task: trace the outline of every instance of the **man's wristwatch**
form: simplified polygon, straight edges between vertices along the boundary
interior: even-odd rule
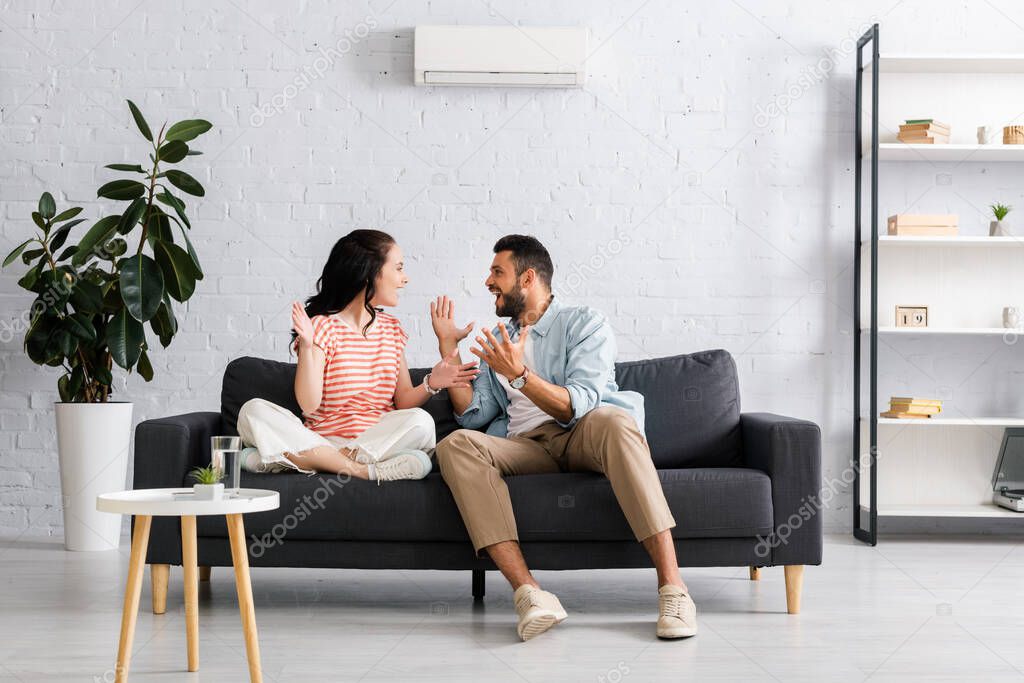
[[[523,374],[518,377],[509,380],[509,385],[516,390],[520,390],[524,387],[529,376],[529,369],[524,366]]]

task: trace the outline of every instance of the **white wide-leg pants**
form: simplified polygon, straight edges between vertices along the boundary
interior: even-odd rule
[[[297,466],[284,456],[285,452],[296,453],[320,446],[328,446],[336,448],[357,448],[376,462],[400,451],[414,449],[430,452],[436,445],[435,425],[432,417],[425,411],[419,408],[397,410],[384,414],[378,423],[370,427],[354,439],[321,435],[305,426],[301,419],[285,408],[263,399],[256,398],[248,401],[241,407],[237,423],[237,429],[244,446],[254,447],[260,452],[261,468],[255,469],[248,465],[246,469],[263,472],[279,471],[288,468],[304,472],[311,472]]]

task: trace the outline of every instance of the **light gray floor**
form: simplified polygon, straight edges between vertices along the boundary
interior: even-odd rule
[[[786,615],[782,568],[764,568],[761,582],[748,581],[746,568],[687,569],[683,572],[700,609],[700,635],[687,641],[665,642],[655,640],[656,597],[653,570],[539,572],[540,582],[559,595],[570,616],[561,626],[527,644],[516,640],[510,591],[497,574],[488,573],[488,596],[483,608],[472,607],[469,572],[252,569],[265,681],[433,680],[544,681],[879,681],[902,680],[987,681],[1024,680],[1024,549],[1021,538],[890,536],[873,549],[843,536],[829,536],[823,566],[806,568],[802,615]],[[0,681],[112,681],[128,552],[127,538],[118,553],[68,553],[57,542],[0,541]],[[212,583],[200,591],[200,672],[187,674],[180,567],[172,567],[167,614],[152,615],[147,570],[132,662],[131,681],[248,681],[242,636],[231,570],[215,568]]]

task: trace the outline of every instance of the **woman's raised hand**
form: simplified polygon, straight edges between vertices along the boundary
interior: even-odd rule
[[[295,300],[292,306],[292,328],[297,334],[297,341],[300,347],[304,348],[308,348],[312,346],[314,333],[313,327],[310,319],[301,303]]]
[[[473,380],[478,375],[477,362],[459,364],[458,349],[456,348],[433,367],[430,372],[429,384],[432,389],[441,389],[454,387],[459,388],[470,388]]]
[[[438,296],[436,301],[430,301],[430,313],[433,330],[439,341],[443,343],[447,341],[456,344],[468,336],[476,323],[472,322],[462,328],[457,328],[454,319],[454,304],[448,296]]]

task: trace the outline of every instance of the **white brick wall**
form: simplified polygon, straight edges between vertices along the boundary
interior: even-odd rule
[[[94,189],[111,176],[104,163],[139,160],[144,151],[123,101],[131,97],[152,122],[200,115],[216,124],[190,165],[208,186],[192,234],[208,275],[181,317],[183,329],[170,349],[153,352],[154,383],[118,376],[117,397],[136,402],[136,420],[217,407],[222,367],[242,353],[285,359],[289,303],[308,294],[333,240],[354,227],[380,227],[395,235],[406,251],[411,284],[398,311],[411,335],[410,362],[416,366],[433,361],[426,302],[443,291],[458,298],[461,318],[489,322],[494,316],[482,284],[494,239],[511,231],[536,233],[551,248],[566,297],[605,309],[616,327],[623,359],[725,347],[736,356],[746,409],[794,414],[822,424],[826,474],[837,476],[850,452],[852,193],[852,54],[840,54],[829,76],[801,87],[798,82],[825,55],[878,19],[886,50],[973,52],[1020,43],[1020,29],[991,5],[947,1],[773,2],[696,3],[587,1],[482,3],[471,0],[353,3],[306,1],[287,11],[275,2],[214,3],[189,0],[60,3],[0,1],[0,245],[4,253],[31,232],[29,214],[43,189],[98,216]],[[596,49],[588,62],[590,81],[584,90],[420,89],[412,87],[412,27],[419,23],[502,24],[506,17],[527,25],[589,25]],[[56,372],[31,365],[10,333],[31,299],[15,286],[21,267],[0,274],[0,534],[61,534],[53,406]],[[826,513],[827,529],[850,527],[848,491]],[[757,119],[779,94],[799,92],[781,116]],[[584,267],[615,244],[619,234],[629,236],[596,270]],[[321,51],[339,50],[325,71]]]

